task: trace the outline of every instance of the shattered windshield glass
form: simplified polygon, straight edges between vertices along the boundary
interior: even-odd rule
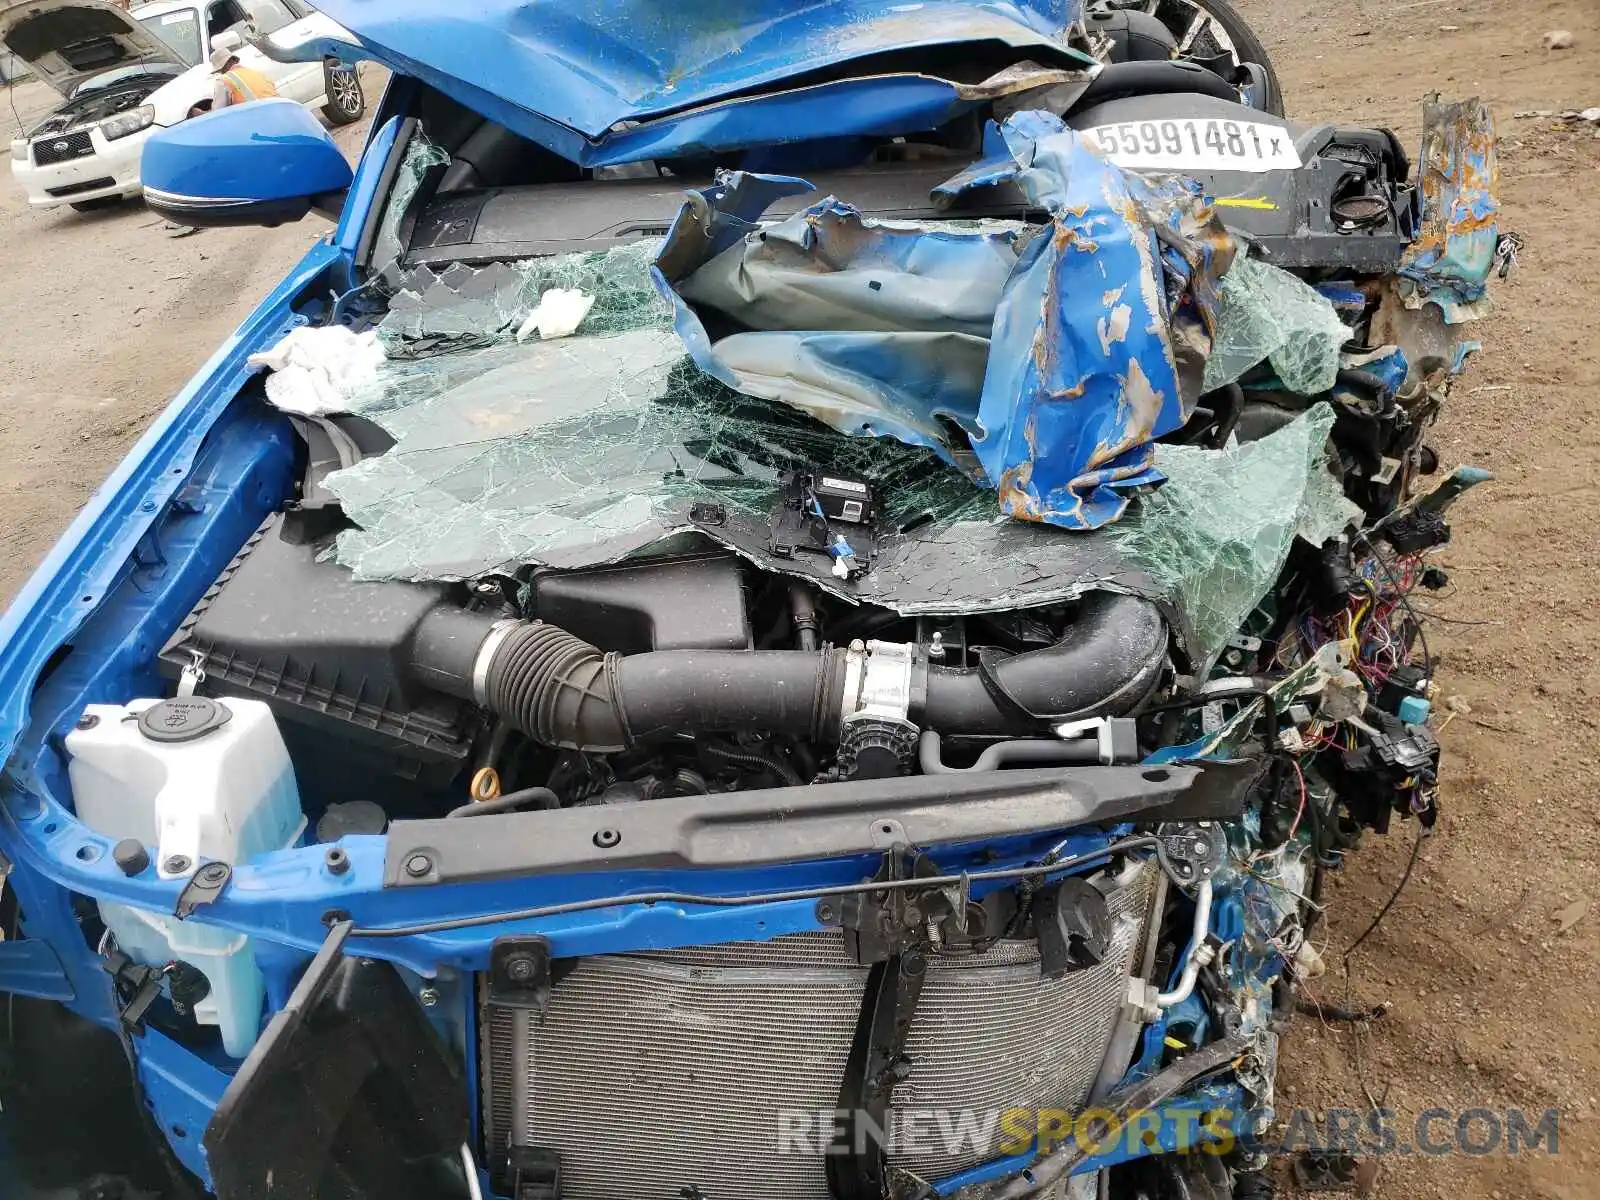
[[[1342,494],[1320,459],[1332,412],[1322,406],[1260,442],[1230,452],[1158,446],[1157,463],[1171,478],[1121,522],[1098,532],[1069,531],[1004,518],[993,491],[976,486],[932,451],[889,439],[850,437],[786,406],[737,393],[698,370],[672,327],[672,310],[649,280],[656,245],[645,242],[603,252],[412,273],[377,330],[391,357],[349,406],[397,438],[392,450],[329,476],[327,483],[357,526],[338,536],[335,558],[369,579],[458,579],[535,564],[570,568],[617,560],[695,530],[769,569],[805,575],[836,595],[912,613],[995,611],[1050,603],[1103,587],[1163,599],[1196,658],[1213,657],[1280,568],[1298,527],[1320,535],[1344,517]],[[815,464],[872,482],[883,508],[875,569],[858,581],[839,581],[823,556],[775,557],[770,533],[783,473]],[[544,290],[584,289],[595,302],[576,337],[517,342],[516,333]]]
[[[1087,158],[1060,124],[1024,114],[990,131],[996,157],[978,176],[1018,172],[1045,201],[1052,222],[868,222],[830,196],[777,225],[758,221],[773,195],[806,191],[804,180],[728,173],[709,191],[692,194],[667,240],[511,262],[390,269],[386,313],[369,336],[386,357],[347,398],[346,410],[374,421],[396,440],[391,450],[330,474],[324,482],[352,522],[328,553],[366,579],[457,580],[539,566],[576,569],[676,547],[686,534],[716,541],[766,569],[807,578],[840,598],[910,613],[981,613],[1053,604],[1096,589],[1139,593],[1161,602],[1193,664],[1212,663],[1279,575],[1297,536],[1318,546],[1363,516],[1326,463],[1336,405],[1355,403],[1340,380],[1369,380],[1381,397],[1421,385],[1394,343],[1354,348],[1340,312],[1366,298],[1337,283],[1316,286],[1225,244],[1193,190],[1135,187],[1129,204],[1116,173]],[[868,568],[846,574],[828,554],[791,550],[775,533],[777,515],[795,499],[789,474],[818,468],[870,484],[878,511],[872,533],[850,551]],[[1193,409],[1196,398],[1236,381],[1279,395],[1276,421],[1221,450],[1157,440]],[[1045,439],[1026,405],[1005,415],[1021,458],[990,461],[983,439],[996,432],[987,399],[1016,346],[1054,345],[1039,374],[1002,388],[1054,422],[1076,419],[1089,440]],[[1121,354],[1127,380],[1163,378],[1164,415],[1142,414],[1109,373],[1111,406],[1075,385],[1063,338],[1092,373]],[[1125,270],[1145,281],[1140,318],[1123,311],[1133,291],[1071,282],[1070,272],[1107,261],[1109,234],[1132,237]],[[1060,497],[1079,487],[1077,514],[1020,511],[1005,478],[1049,467]],[[396,229],[410,193],[443,156],[421,135],[409,146],[384,226]],[[976,342],[977,369],[965,371],[964,407],[945,405],[960,346],[919,349],[918,338]],[[1074,207],[1052,190],[1086,163],[1107,194]],[[579,301],[570,336],[547,336],[539,315],[552,297]],[[1052,262],[1040,285],[1058,299],[1017,305],[1017,282]],[[790,367],[744,349],[758,343],[790,354]],[[1128,455],[1129,471],[1114,481],[1097,469]],[[1001,366],[984,368],[990,319]],[[937,363],[940,389],[917,383]],[[1134,340],[1132,326],[1161,334]]]

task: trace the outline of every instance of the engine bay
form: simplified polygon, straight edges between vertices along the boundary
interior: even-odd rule
[[[1440,750],[1425,612],[1415,601],[1449,585],[1432,555],[1450,536],[1450,506],[1486,475],[1446,467],[1427,441],[1473,346],[1465,326],[1511,251],[1494,230],[1492,124],[1478,102],[1428,105],[1417,175],[1393,133],[1285,121],[1268,71],[1218,63],[1197,80],[1136,13],[1101,23],[1124,61],[924,135],[672,157],[611,171],[554,164],[528,141],[423,88],[395,123],[389,192],[370,229],[371,276],[349,289],[305,289],[119,587],[156,594],[112,658],[139,666],[118,677],[89,663],[84,640],[46,676],[61,726],[33,744],[35,813],[69,869],[96,873],[78,896],[76,932],[108,980],[166,1140],[190,1172],[224,1200],[282,1195],[618,1199],[1268,1195],[1267,1156],[1249,1139],[1271,1115],[1278,1038],[1323,964],[1312,940],[1328,876],[1370,833],[1437,821]],[[1156,1115],[1158,1141],[1108,1153],[1056,1139],[1041,1115]],[[1036,1123],[1021,1144],[915,1142],[925,1114],[1028,1111]],[[1211,1162],[1154,1152],[1179,1109],[1234,1115]],[[851,1115],[772,1154],[773,1121],[822,1111]]]
[[[138,107],[151,94],[175,77],[178,68],[163,68],[158,65],[153,69],[143,70],[135,77],[118,81],[108,86],[88,89],[58,107],[28,133],[28,138],[39,138],[76,129]]]

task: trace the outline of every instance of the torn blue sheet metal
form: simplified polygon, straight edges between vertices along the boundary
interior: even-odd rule
[[[960,196],[972,191],[999,185],[1015,178],[1019,167],[998,125],[992,121],[986,123],[979,158],[934,188],[930,195],[936,208],[949,209]]]
[[[1363,351],[1346,350],[1340,353],[1340,384],[1338,391],[1341,396],[1349,397],[1358,405],[1370,396],[1387,405],[1400,393],[1410,375],[1410,363],[1404,351],[1394,344]],[[1362,390],[1352,393],[1347,386],[1353,382],[1363,385]]]
[[[833,101],[826,126],[831,136],[880,131],[886,109],[896,109],[914,128],[929,129],[941,113],[989,94],[1045,84],[1043,76],[1031,80],[938,79],[886,69],[881,78],[862,80],[849,64],[912,50],[967,44],[1006,47],[1001,55],[970,55],[971,61],[1031,61],[1037,68],[1079,70],[1093,65],[1090,57],[1066,46],[1067,35],[1081,15],[1081,0],[822,0],[796,6],[786,0],[729,0],[717,3],[660,3],[655,0],[485,0],[466,6],[446,0],[322,0],[318,7],[358,37],[363,51],[584,166],[638,160],[639,151],[610,147],[637,140],[639,123],[662,121],[647,140],[657,155],[677,146],[671,133],[688,113],[736,95],[759,113],[762,137],[727,143],[708,141],[705,120],[683,136],[683,147],[785,140],[797,129],[793,102],[763,93],[783,92],[786,80],[808,77],[807,86],[822,85],[806,102]]]
[[[1006,222],[972,230],[874,225],[831,196],[762,231],[757,217],[774,198],[803,186],[798,180],[735,174],[688,200],[656,261],[659,286],[674,306],[676,326],[697,365],[729,387],[804,410],[839,431],[927,446],[997,493],[1003,513],[1068,528],[1096,528],[1120,516],[1131,488],[1161,480],[1152,463],[1152,439],[1181,427],[1191,413],[1216,322],[1218,277],[1233,260],[1234,243],[1191,184],[1176,179],[1150,180],[1122,172],[1047,113],[1022,113],[999,132],[1010,154],[1008,174],[1052,220],[1041,227]]]
[[[757,97],[723,101],[677,115],[644,122],[612,132],[595,144],[584,143],[575,159],[586,166],[605,166],[697,155],[704,155],[813,141],[819,129],[828,129],[831,139],[899,136],[939,128],[986,102],[985,87],[969,88],[938,78],[909,72],[834,81]],[[1010,75],[1023,91],[1076,79],[1087,86],[1088,73],[1041,70],[1031,75]]]
[[[1049,113],[1018,113],[1001,128],[1020,170],[1017,181],[1029,199],[1053,216],[1049,234],[1028,246],[998,311],[979,418],[984,431],[973,447],[998,491],[1002,510],[1011,516],[1074,528],[1096,528],[1120,516],[1132,488],[1161,479],[1153,464],[1153,439],[1182,427],[1191,413],[1216,324],[1219,279],[1232,263],[1235,244],[1191,179],[1146,177],[1119,169]]]
[[[674,324],[697,365],[731,389],[806,411],[838,431],[859,436],[889,436],[909,445],[930,447],[981,484],[987,482],[966,443],[978,431],[977,416],[995,310],[1015,264],[1022,226],[972,233],[867,224],[856,210],[830,197],[763,230],[758,217],[775,199],[811,188],[796,178],[731,173],[711,189],[691,194],[657,258],[655,279],[674,309]]]
[[[1424,103],[1422,148],[1419,163],[1422,213],[1417,236],[1404,255],[1398,272],[1415,287],[1407,299],[1408,306],[1437,303],[1451,324],[1481,315],[1475,306],[1486,297],[1486,282],[1494,265],[1498,231],[1498,185],[1497,136],[1490,109],[1478,98],[1444,104],[1435,94]]]

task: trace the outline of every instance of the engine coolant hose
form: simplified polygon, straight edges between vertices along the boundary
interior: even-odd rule
[[[846,699],[850,651],[836,647],[813,651],[670,650],[627,655],[603,652],[552,624],[501,620],[457,611],[425,625],[413,648],[412,674],[436,689],[483,705],[541,744],[596,753],[614,753],[667,735],[702,732],[767,731],[828,743],[838,740],[841,718],[856,708]],[[1152,692],[1167,658],[1167,626],[1153,603],[1136,597],[1100,591],[1082,599],[1077,620],[1051,645],[968,669],[928,668],[924,696],[910,714],[912,721],[946,735],[1012,735],[1045,733],[1051,722],[1091,716],[1128,714]]]

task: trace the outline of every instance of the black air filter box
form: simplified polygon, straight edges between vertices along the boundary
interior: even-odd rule
[[[459,611],[447,585],[357,581],[346,567],[316,560],[326,545],[320,542],[295,543],[284,540],[281,513],[266,520],[187,617],[160,653],[164,671],[174,677],[198,659],[204,672],[201,694],[255,698],[269,702],[281,719],[309,724],[421,764],[465,760],[482,718],[472,705],[443,696],[407,676],[413,646],[426,625],[435,632]]]

